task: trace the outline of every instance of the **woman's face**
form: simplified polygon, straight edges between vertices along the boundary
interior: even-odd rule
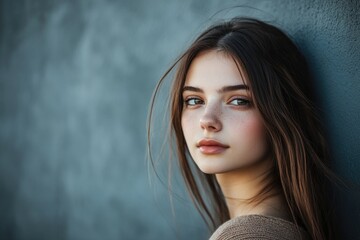
[[[189,69],[184,86],[183,91],[184,107],[182,115],[181,123],[187,146],[192,157],[199,168],[205,173],[212,174],[229,172],[248,168],[256,165],[264,160],[268,159],[268,145],[266,137],[266,132],[259,112],[254,106],[247,80],[242,77],[233,59],[223,53],[214,50],[201,53],[194,59]]]

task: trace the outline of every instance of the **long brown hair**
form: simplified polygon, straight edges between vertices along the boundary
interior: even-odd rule
[[[330,213],[327,203],[327,194],[329,190],[329,180],[335,177],[327,167],[329,156],[320,121],[312,101],[311,78],[305,59],[296,46],[287,35],[276,27],[255,19],[243,18],[236,18],[212,26],[201,34],[170,68],[161,79],[154,93],[150,108],[148,131],[148,140],[150,145],[151,124],[154,102],[160,87],[166,77],[175,67],[177,68],[172,87],[170,106],[171,139],[175,140],[176,150],[182,174],[191,197],[203,218],[213,230],[222,223],[229,219],[229,212],[223,195],[214,175],[204,174],[196,167],[192,167],[192,160],[186,145],[181,126],[181,119],[183,107],[182,91],[188,70],[195,57],[201,52],[209,50],[221,51],[232,57],[245,73],[251,89],[254,102],[262,117],[267,130],[274,166],[269,175],[271,180],[254,201],[260,201],[269,196],[269,188],[280,189],[286,200],[294,222],[306,229],[313,239],[334,239]]]

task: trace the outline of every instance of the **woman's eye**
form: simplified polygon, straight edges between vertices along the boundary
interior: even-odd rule
[[[189,98],[185,100],[185,105],[188,106],[192,106],[199,105],[204,103],[201,99],[197,98]]]
[[[231,105],[240,106],[246,106],[250,104],[250,101],[242,98],[237,98],[235,99],[234,99],[229,102]]]

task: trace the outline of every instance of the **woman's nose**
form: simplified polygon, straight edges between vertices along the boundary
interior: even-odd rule
[[[217,108],[213,106],[210,106],[206,108],[203,114],[200,119],[200,125],[202,129],[209,131],[216,132],[221,130],[222,128],[222,124],[220,118],[221,113],[220,112]]]

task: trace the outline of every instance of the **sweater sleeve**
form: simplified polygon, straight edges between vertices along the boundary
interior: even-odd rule
[[[213,234],[210,238],[210,240],[252,240],[256,239],[267,240],[306,240],[310,239],[307,234],[303,229],[292,223],[278,218],[266,216],[256,215],[250,215],[246,216],[242,216],[228,221],[221,225]]]

